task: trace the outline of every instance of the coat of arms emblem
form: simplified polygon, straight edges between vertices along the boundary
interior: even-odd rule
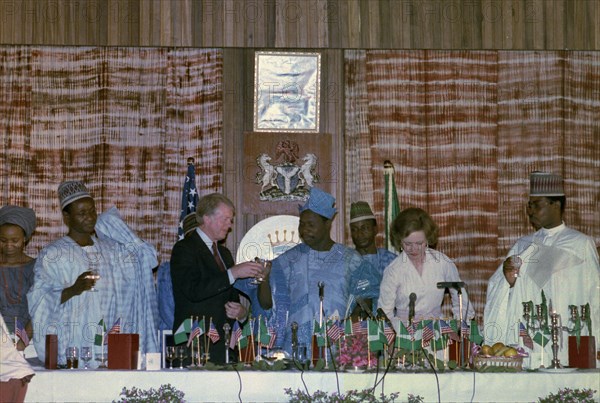
[[[306,200],[308,196],[310,188],[319,181],[319,177],[316,171],[317,159],[316,154],[308,153],[299,159],[299,147],[297,143],[289,140],[285,140],[278,143],[276,148],[275,159],[266,153],[262,153],[257,157],[256,161],[260,169],[256,176],[256,182],[261,186],[258,198],[262,201],[285,201]]]

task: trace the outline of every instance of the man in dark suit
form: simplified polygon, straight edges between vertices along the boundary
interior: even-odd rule
[[[261,276],[263,268],[260,263],[246,262],[235,265],[231,252],[224,246],[217,243],[225,239],[232,226],[235,210],[231,201],[222,194],[212,193],[199,200],[196,212],[198,228],[185,238],[174,245],[170,261],[175,307],[173,328],[174,332],[185,319],[193,316],[205,319],[207,333],[210,319],[214,323],[219,333],[220,338],[218,342],[210,345],[210,361],[217,363],[225,363],[225,342],[223,326],[227,321],[231,326],[235,320],[244,321],[247,315],[247,310],[240,302],[240,293],[232,286],[236,279]]]

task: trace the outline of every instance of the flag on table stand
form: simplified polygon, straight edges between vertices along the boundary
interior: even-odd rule
[[[220,336],[218,332],[214,323],[210,319],[208,335],[213,344],[217,342],[220,338]]]
[[[261,345],[266,346],[270,344],[271,340],[271,336],[269,332],[267,327],[265,318],[261,316],[259,316],[258,321],[258,339]]]
[[[394,339],[396,335],[395,331],[388,323],[384,323],[384,334],[387,340],[387,344],[390,345],[392,345],[394,341]]]
[[[470,334],[469,339],[472,343],[474,343],[481,346],[484,340],[479,331],[477,321],[475,320],[471,320]]]
[[[352,323],[352,334],[355,335],[367,335],[367,322],[363,320],[360,320],[357,322]]]
[[[371,351],[381,351],[384,349],[384,345],[387,344],[387,340],[379,322],[368,319],[367,321],[368,333],[368,339],[369,347]]]
[[[537,344],[543,347],[548,343],[550,339],[545,335],[549,335],[548,333],[544,331],[544,332],[537,331],[532,340]]]
[[[180,344],[184,342],[188,339],[187,335],[191,330],[192,322],[191,318],[186,318],[180,325],[176,331],[174,335],[174,343],[176,344]]]
[[[469,332],[470,330],[466,320],[461,320],[461,334],[462,338],[468,338],[469,336]]]
[[[94,343],[97,346],[101,346],[106,343],[104,342],[106,330],[106,326],[103,320],[102,318],[97,325],[100,327],[100,331],[96,333]]]
[[[15,335],[20,338],[23,342],[25,346],[29,346],[30,340],[25,329],[25,328],[19,320],[15,318]]]
[[[530,336],[526,328],[523,324],[524,323],[520,323],[519,326],[519,334],[520,336],[523,340],[524,345],[530,349],[533,349],[534,345],[533,346],[533,341]]]
[[[242,334],[242,330],[238,321],[236,320],[233,326],[231,335],[229,348],[231,349],[235,349],[239,339],[241,338]]]
[[[399,321],[399,332],[396,339],[396,347],[400,349],[408,350],[412,350],[412,338],[408,330],[403,322]]]
[[[195,176],[194,159],[190,157],[187,161],[188,166],[182,193],[182,198],[180,216],[178,231],[178,240],[182,240],[184,237],[183,226],[184,218],[189,214],[195,212],[198,200],[198,194],[195,182]]]
[[[453,340],[454,341],[460,341],[459,337],[456,333],[445,320],[440,319],[440,324],[441,334],[444,335],[444,334],[448,335],[449,339]]]
[[[120,334],[121,330],[121,318],[118,318],[117,321],[116,321],[108,332],[108,334]]]
[[[397,252],[392,244],[390,234],[390,227],[393,221],[399,213],[400,210],[394,176],[394,167],[390,160],[386,160],[384,163],[385,198],[384,208],[386,212],[384,216],[385,220],[384,224],[385,232],[385,247],[392,252]]]
[[[315,319],[314,324],[313,331],[313,335],[316,336],[317,346],[319,347],[323,347],[326,345],[325,341],[324,326],[323,329]]]
[[[422,338],[422,346],[425,347],[429,346],[429,345],[435,334],[434,333],[433,325],[431,320],[426,320],[424,323],[423,327]]]
[[[343,333],[343,329],[340,325],[338,320],[334,320],[327,329],[327,336],[328,336],[332,343],[336,343],[341,337]]]
[[[353,333],[353,324],[351,319],[349,318],[345,320],[344,329],[344,336],[351,336]]]
[[[189,347],[195,338],[200,336],[203,334],[203,330],[201,329],[197,320],[194,320],[188,340],[187,345]]]

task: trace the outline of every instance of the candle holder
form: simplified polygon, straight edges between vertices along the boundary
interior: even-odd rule
[[[529,303],[528,302],[524,302],[522,303],[523,307],[523,319],[525,320],[526,324],[526,325],[529,329],[531,317],[531,307]]]
[[[555,312],[550,314],[551,324],[550,322],[550,327],[552,342],[552,350],[553,358],[551,364],[549,368],[554,369],[558,369],[563,368],[558,358],[559,342],[559,336],[562,329],[560,322],[560,315]]]
[[[569,322],[568,326],[561,328],[569,333],[575,332],[576,331],[578,326],[582,326],[581,325],[578,308],[576,305],[569,305]]]

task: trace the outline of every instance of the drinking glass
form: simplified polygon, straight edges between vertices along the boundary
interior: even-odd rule
[[[67,347],[66,352],[66,365],[67,369],[76,369],[78,368],[78,364],[79,352],[77,347]]]
[[[165,357],[168,362],[169,360],[169,369],[173,369],[173,361],[176,357],[176,347],[174,346],[167,346],[166,349],[166,355]]]
[[[266,266],[271,264],[271,262],[261,258],[255,257],[254,261],[261,264],[263,267],[263,272],[268,267]],[[255,277],[251,279],[249,283],[252,285],[258,285],[262,283],[263,279],[263,273],[262,273],[257,277]]]
[[[187,348],[184,346],[179,346],[177,350],[177,357],[179,358],[180,362],[180,369],[183,369],[183,365],[184,361],[187,357]]]
[[[82,347],[81,350],[81,358],[84,362],[84,369],[89,369],[88,364],[88,363],[92,358],[92,349],[89,347]]]
[[[96,265],[94,264],[95,265],[90,265],[90,270],[92,274],[87,277],[97,281],[100,277],[98,269]],[[98,291],[95,287],[95,282],[90,289],[88,290],[92,292],[96,292]]]

